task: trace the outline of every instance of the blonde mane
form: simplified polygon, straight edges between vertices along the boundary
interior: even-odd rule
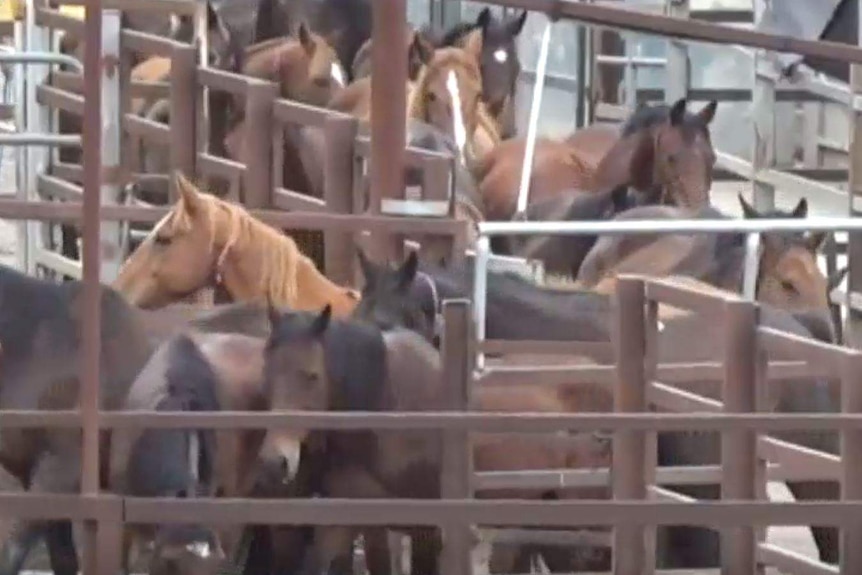
[[[299,291],[298,282],[299,269],[306,257],[300,250],[294,240],[251,216],[242,206],[225,201],[209,194],[200,193],[197,198],[206,202],[205,214],[210,232],[210,250],[215,250],[218,237],[222,236],[227,238],[218,255],[216,266],[219,274],[228,255],[232,252],[240,259],[260,261],[259,267],[254,276],[245,279],[253,282],[255,297],[277,306],[295,306]],[[189,231],[194,227],[192,217],[184,201],[181,197],[173,213],[173,217],[166,223],[172,230]]]

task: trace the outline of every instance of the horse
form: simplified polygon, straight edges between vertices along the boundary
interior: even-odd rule
[[[417,333],[403,329],[383,330],[363,321],[332,320],[328,306],[321,313],[295,312],[273,314],[272,334],[266,345],[264,370],[273,409],[393,411],[398,410],[440,410],[446,408],[439,354]],[[394,432],[355,432],[328,434],[316,444],[325,446],[325,452],[311,455],[314,464],[325,470],[320,480],[324,497],[384,497],[389,496],[439,498],[440,432],[402,431]],[[542,464],[547,468],[607,465],[609,455],[607,443],[592,434],[563,435],[556,447],[549,435],[514,444],[490,435],[476,434],[475,457],[480,469],[523,469]],[[567,392],[530,389],[521,393],[491,388],[476,390],[475,402],[478,409],[494,411],[519,411],[524,409],[546,412],[604,410],[610,405],[607,390],[594,387]],[[315,529],[315,550],[310,569],[350,568],[354,533],[360,529],[342,528]],[[409,530],[421,543],[413,547],[413,570],[435,573],[439,540],[425,529],[415,528]],[[314,433],[291,431],[270,431],[271,443],[286,460],[305,462],[299,452],[302,443],[319,439]],[[517,490],[520,496],[538,498],[549,495],[547,491],[532,492]],[[496,492],[488,497],[511,497],[513,492]],[[335,467],[321,462],[318,458],[339,463]]]
[[[449,30],[435,43],[437,47],[454,46],[464,48],[475,55],[481,70],[483,91],[482,99],[497,124],[502,139],[513,137],[516,133],[514,106],[518,79],[521,69],[516,42],[523,29],[528,13],[525,9],[518,15],[498,19],[492,13],[489,7],[485,7],[479,14],[474,22],[459,23]]]
[[[474,56],[465,50],[453,47],[439,48],[430,53],[419,46],[418,52],[423,65],[413,87],[408,95],[407,108],[408,117],[418,119],[434,126],[452,136],[457,143],[462,156],[473,162],[482,158],[501,142],[501,136],[481,97],[483,89],[481,74]]]
[[[357,84],[361,80],[365,78],[370,78],[372,71],[372,62],[371,57],[373,41],[369,38],[366,42],[364,42],[356,54],[350,65],[350,69],[351,85]],[[421,68],[422,64],[418,57],[416,51],[412,49],[414,42],[418,41],[430,43],[423,31],[414,29],[409,23],[405,23],[405,34],[406,48],[408,51],[408,66],[407,79],[410,81],[415,81]]]
[[[112,462],[112,490],[127,495],[139,497],[162,497],[215,496],[215,471],[217,452],[216,435],[214,430],[144,429],[134,431],[118,430],[113,433],[111,454],[117,459]],[[146,366],[132,386],[123,408],[127,410],[153,409],[159,412],[220,411],[217,393],[217,375],[197,346],[188,336],[182,335],[168,341],[151,359],[149,365],[156,361],[167,365],[159,387]],[[133,546],[146,542],[151,543],[150,573],[216,573],[224,554],[218,535],[202,526],[191,525],[183,528],[167,525],[154,526],[126,526],[122,556],[124,572],[131,572]]]
[[[353,311],[358,295],[352,290],[337,286],[328,280],[300,250],[291,238],[255,219],[243,208],[201,191],[177,171],[175,180],[180,199],[124,263],[113,286],[134,305],[146,308],[154,308],[180,299],[213,283],[225,289],[233,300],[254,300],[297,309],[318,309],[325,303],[332,303],[336,315],[347,315]]]
[[[320,33],[334,47],[340,63],[345,69],[349,69],[359,49],[372,35],[372,6],[370,0],[262,0],[259,4],[259,13],[255,36],[259,40],[285,35],[299,22],[308,22],[312,28]]]
[[[626,187],[620,187],[606,192],[588,193],[574,191],[556,196],[547,200],[528,205],[522,217],[515,220],[532,221],[600,221],[612,219],[613,217],[639,205],[639,196]],[[512,255],[542,262],[546,273],[576,278],[582,263],[598,239],[596,235],[545,235],[543,236],[513,236],[505,238],[493,238],[503,240],[493,244],[497,251]]]
[[[580,288],[592,288],[607,278],[610,283],[618,273],[641,273],[649,275],[679,275],[688,276],[727,290],[740,292],[743,284],[747,249],[745,234],[682,234],[634,238],[608,236],[599,239],[584,261],[577,279]],[[756,297],[758,301],[793,311],[817,310],[828,314],[828,281],[817,265],[817,254],[826,237],[823,233],[802,234],[798,233],[764,232],[761,236],[762,245],[757,273]],[[676,219],[692,217],[687,211],[676,208],[652,206],[632,209],[617,216],[616,220],[648,218]],[[802,199],[794,209],[786,213],[775,211],[768,215],[772,217],[803,218],[807,217],[807,203]],[[708,207],[694,214],[697,219],[730,219],[718,210]],[[740,197],[746,219],[765,217]]]
[[[550,290],[513,276],[488,272],[487,339],[561,341],[612,341],[608,327],[613,310],[602,294],[590,294],[604,305],[593,310],[583,291]],[[431,266],[419,266],[419,272],[410,271],[413,265],[402,265],[396,269],[365,263],[362,271],[375,277],[364,290],[356,313],[392,325],[411,325],[426,338],[433,333],[441,302],[445,299],[470,297],[471,268],[463,265],[444,270]],[[712,328],[715,318],[689,313],[676,313],[663,321],[658,350],[660,362],[701,362],[722,360],[722,333]],[[710,530],[683,527],[659,531],[668,538],[660,552],[662,568],[709,568],[718,564],[717,538]],[[837,388],[828,381],[809,377],[775,384],[771,408],[778,412],[837,412],[840,406]],[[760,302],[759,321],[761,326],[827,342],[833,341],[834,332],[828,314],[816,311],[791,311]],[[718,463],[718,446],[713,434],[659,434],[660,465],[708,465]],[[836,499],[838,491],[835,482],[800,481],[787,483],[797,500]],[[837,434],[828,432],[801,432],[780,436],[834,454],[838,453]],[[814,526],[812,530],[822,559],[835,563],[838,555],[837,529]],[[699,498],[717,497],[717,490],[706,486],[686,486],[680,490]],[[584,317],[592,317],[594,323],[606,327],[603,339],[584,332]],[[717,387],[694,382],[686,387],[716,398]],[[773,359],[794,361],[796,357],[779,352]],[[688,285],[697,284],[697,280],[684,278]]]
[[[84,320],[83,285],[77,280],[60,284],[29,277],[9,267],[0,266],[0,344],[3,350],[3,360],[0,369],[0,409],[49,410],[65,410],[78,408],[79,372],[81,347],[80,332]],[[81,432],[58,428],[42,429],[0,429],[0,465],[31,492],[75,494],[80,490]],[[116,409],[120,407],[128,389],[147,360],[151,351],[149,339],[139,315],[116,291],[102,285],[98,296],[101,313],[100,342],[100,409]],[[17,520],[0,553],[0,572],[11,575],[19,573],[32,547],[43,537],[46,542],[52,570],[58,575],[76,575],[78,568],[71,523],[67,520],[35,521]],[[103,433],[99,440],[106,441],[108,433]]]
[[[245,497],[255,495],[263,469],[258,463],[258,454],[264,447],[265,432],[258,430],[136,430],[115,430],[111,444],[111,484],[117,492],[140,496],[164,496]],[[206,333],[190,330],[167,339],[157,348],[132,385],[122,409],[128,411],[152,410],[163,411],[261,411],[268,408],[262,377],[264,339],[239,333]],[[212,531],[214,540],[223,544],[221,552],[211,548],[204,558],[214,562],[214,555],[236,555],[241,542],[242,529],[227,528],[216,531],[205,525],[197,528]],[[127,534],[125,550],[129,549],[132,536],[154,538],[151,533],[138,531]]]
[[[709,130],[717,105],[714,100],[696,114],[688,113],[686,99],[680,99],[672,105],[642,106],[629,117],[616,138],[605,127],[597,126],[584,129],[565,141],[537,139],[530,185],[529,203],[538,202],[571,189],[597,192],[624,186],[634,187],[648,203],[669,203],[690,209],[696,209],[708,203],[716,154],[712,146]],[[487,210],[485,216],[490,220],[511,220],[515,211],[526,142],[521,138],[508,140],[477,161],[474,170]],[[585,152],[596,145],[591,141],[598,138],[604,147]]]

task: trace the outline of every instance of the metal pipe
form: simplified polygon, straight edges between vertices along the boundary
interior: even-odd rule
[[[3,50],[0,54],[0,63],[31,64],[63,64],[68,65],[74,68],[76,72],[83,72],[83,65],[79,60],[71,56],[63,54],[47,52],[18,52],[14,51],[10,52]]]
[[[667,60],[663,58],[636,56],[630,56],[597,55],[595,60],[599,63],[605,65],[647,67],[663,67],[667,64]]]
[[[82,147],[82,136],[78,134],[11,133],[13,134],[0,134],[0,145],[21,146],[73,147]]]
[[[404,168],[406,132],[406,89],[407,51],[399,48],[405,46],[406,0],[373,1],[372,60],[372,75],[375,80],[372,85],[371,150],[370,178],[372,189],[372,212],[379,213],[383,198],[395,199],[402,198],[404,186]]]
[[[484,236],[563,235],[615,235],[657,233],[713,234],[720,233],[789,232],[818,231],[862,231],[862,219],[843,217],[818,217],[799,219],[754,219],[750,220],[734,219],[702,219],[606,221],[592,221],[576,222],[568,221],[518,222],[482,222],[478,224],[478,233]]]
[[[476,244],[476,255],[474,265],[473,300],[473,309],[475,324],[475,332],[476,340],[481,343],[485,340],[486,327],[485,322],[487,302],[487,271],[489,260],[491,254],[489,237],[483,235],[478,238]],[[478,352],[475,365],[477,369],[484,369],[484,353]]]
[[[82,493],[95,495],[99,489],[99,421],[100,341],[101,309],[100,304],[100,230],[102,111],[101,77],[102,27],[101,0],[86,0],[84,29],[86,39],[84,57],[84,91],[83,138],[86,143],[83,150],[83,238],[82,261],[83,268],[82,345],[80,380],[80,407],[83,431],[82,462]]]
[[[528,202],[530,182],[532,171],[539,116],[546,74],[551,32],[553,21],[549,20],[546,25],[543,35],[540,53],[538,60],[531,104],[526,143],[525,152],[520,181],[516,213],[524,214]]]

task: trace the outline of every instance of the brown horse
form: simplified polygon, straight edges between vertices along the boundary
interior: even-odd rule
[[[542,139],[537,140],[530,184],[529,202],[540,202],[567,190],[604,191],[622,186],[630,186],[641,192],[650,203],[671,203],[685,208],[696,209],[708,204],[715,157],[708,128],[714,116],[717,104],[713,101],[696,114],[687,112],[684,98],[671,106],[644,106],[633,112],[616,138],[606,127],[596,126],[582,130],[565,141]],[[510,220],[515,212],[526,143],[524,138],[505,142],[479,161],[475,171],[486,208],[486,217],[491,220]]]
[[[420,57],[424,65],[408,97],[407,110],[408,117],[428,123],[450,135],[454,138],[463,156],[472,162],[486,156],[501,140],[501,136],[482,99],[482,77],[474,56],[465,50],[452,47],[436,49],[432,54],[420,49]]]
[[[398,328],[385,331],[361,321],[331,321],[328,306],[319,314],[304,312],[273,313],[273,331],[266,345],[264,370],[272,409],[392,411],[432,411],[446,409],[439,353],[417,333]],[[439,498],[440,457],[440,433],[402,430],[397,432],[354,432],[319,435],[296,431],[270,431],[270,442],[287,461],[295,462],[305,442],[327,447],[301,459],[299,469],[308,464],[325,471],[321,478],[320,491],[328,497],[396,497]],[[533,438],[517,443],[482,434],[476,436],[475,454],[478,470],[546,468],[607,466],[609,453],[606,442],[593,434],[558,435]],[[562,392],[544,388],[524,389],[519,392],[484,387],[476,390],[475,405],[479,410],[556,412],[609,410],[612,403],[609,392],[600,385]],[[349,569],[353,538],[359,528],[326,528],[316,529],[314,567],[327,570],[338,565]],[[414,545],[413,570],[435,573],[439,547],[425,529],[415,528],[409,532],[421,538],[421,545]],[[517,491],[518,497],[573,496],[553,491]],[[488,497],[511,497],[513,492],[496,492]],[[337,466],[326,465],[326,461],[338,462]]]
[[[214,282],[223,287],[234,300],[254,300],[295,309],[319,309],[323,304],[331,303],[337,315],[349,315],[357,303],[358,295],[352,290],[338,286],[329,281],[299,249],[291,238],[255,219],[240,206],[219,199],[198,189],[178,172],[175,177],[180,198],[173,208],[156,226],[124,264],[114,286],[134,304],[146,308],[158,307],[180,299]]]
[[[516,134],[515,117],[515,95],[521,67],[516,45],[517,39],[523,29],[528,12],[526,10],[515,16],[499,19],[492,14],[490,8],[486,7],[480,12],[475,21],[458,24],[444,34],[436,46],[453,46],[463,48],[474,55],[481,69],[483,90],[482,98],[491,116],[496,122],[502,138],[510,138]]]
[[[119,493],[142,497],[241,497],[251,495],[257,481],[257,459],[266,433],[259,430],[218,430],[124,429],[113,432],[111,444],[111,489]],[[132,385],[123,407],[126,411],[257,411],[266,409],[266,395],[263,391],[262,364],[263,339],[236,334],[205,334],[192,332],[178,335],[164,342],[153,354]],[[200,567],[220,567],[225,550],[234,556],[242,531],[234,528],[219,531],[199,525],[194,529],[178,530],[170,526],[129,526],[125,534],[123,556],[126,569],[130,566],[134,547],[147,542],[155,543],[150,563],[167,569],[169,565],[196,564]],[[176,544],[196,532],[198,537],[181,547]]]
[[[652,234],[641,237],[608,236],[600,238],[583,262],[578,278],[579,287],[593,287],[622,273],[636,273],[660,276],[671,275],[689,276],[723,289],[739,292],[742,286],[745,265],[746,243],[744,234],[679,234],[660,237]],[[817,265],[817,253],[825,238],[823,233],[797,234],[764,232],[757,278],[757,299],[778,308],[794,311],[828,311],[827,280]],[[674,207],[653,206],[631,209],[617,216],[618,220],[647,218],[672,219],[693,217],[689,212]],[[740,197],[746,218],[769,217],[806,218],[807,202],[803,200],[790,212],[759,213]],[[728,219],[724,214],[711,207],[700,211],[694,217],[714,219]]]

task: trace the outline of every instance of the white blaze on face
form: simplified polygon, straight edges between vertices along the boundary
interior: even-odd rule
[[[205,559],[209,558],[212,554],[211,546],[208,542],[202,541],[198,541],[193,543],[186,545],[186,549],[191,553],[201,559]]]
[[[508,53],[506,49],[502,48],[499,48],[493,52],[493,57],[496,62],[503,64],[507,62],[508,58]]]
[[[336,61],[331,64],[331,76],[334,82],[338,84],[338,86],[343,87],[346,85],[346,80],[344,72],[341,67]]]
[[[456,74],[452,69],[447,74],[446,87],[450,96],[452,108],[453,120],[453,133],[456,144],[463,157],[464,150],[467,140],[467,133],[463,115],[462,104],[458,82]]]

